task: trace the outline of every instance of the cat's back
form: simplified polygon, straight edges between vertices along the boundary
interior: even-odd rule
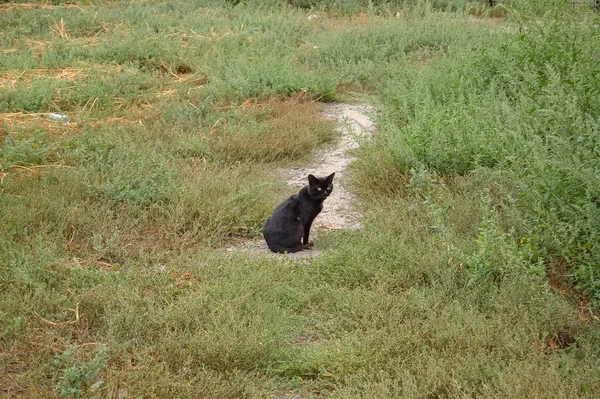
[[[296,195],[292,195],[278,205],[271,216],[267,218],[263,226],[263,232],[266,233],[278,231],[287,228],[291,222],[292,223],[298,220],[298,208],[295,200]]]
[[[297,195],[292,195],[278,205],[274,211],[271,218],[277,217],[281,217],[287,215],[292,215],[296,213],[298,208],[297,203]]]

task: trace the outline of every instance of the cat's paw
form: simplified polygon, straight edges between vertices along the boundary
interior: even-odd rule
[[[309,248],[313,247],[314,245],[314,241],[311,239],[309,239],[308,244],[307,244]]]

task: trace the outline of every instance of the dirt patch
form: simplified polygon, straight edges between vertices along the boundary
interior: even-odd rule
[[[560,350],[565,349],[575,344],[576,346],[576,340],[572,334],[572,333],[567,330],[560,330],[553,336],[547,337],[546,342],[546,352],[549,353],[554,350]]]
[[[558,257],[554,260],[546,263],[546,275],[548,283],[553,289],[561,295],[570,297],[577,301],[577,308],[580,321],[586,324],[590,324],[599,319],[594,313],[591,302],[587,296],[582,292],[576,289],[572,280],[570,266],[566,260],[562,257]]]
[[[546,263],[546,273],[549,285],[554,289],[562,294],[572,293],[573,287],[571,279],[571,275],[567,261],[562,257],[557,257],[553,263]]]
[[[290,188],[290,194],[297,192],[306,184],[308,174],[319,176],[325,176],[335,172],[334,189],[332,194],[325,202],[323,210],[314,221],[311,232],[313,238],[331,231],[362,228],[361,215],[353,206],[355,199],[354,195],[348,190],[346,178],[346,168],[354,158],[352,152],[359,147],[361,141],[368,139],[374,131],[376,127],[372,117],[376,109],[366,104],[344,104],[334,103],[325,105],[323,113],[327,119],[335,120],[341,137],[335,144],[322,148],[315,153],[313,160],[309,165],[280,169],[280,175],[287,183]],[[263,238],[254,240],[240,242],[227,248],[227,252],[242,251],[263,252],[270,253]],[[316,257],[321,252],[317,249],[312,249],[287,255],[294,258]],[[318,240],[315,246],[318,248]]]

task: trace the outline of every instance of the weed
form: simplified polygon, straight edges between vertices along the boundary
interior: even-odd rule
[[[88,362],[78,364],[75,357],[78,348],[75,346],[56,356],[54,362],[54,367],[62,373],[57,387],[60,391],[61,397],[73,397],[77,398],[83,396],[89,389],[93,381],[100,373],[106,369],[107,355],[106,350],[106,346],[100,346],[93,359]]]
[[[394,87],[389,87],[387,100],[390,120],[384,119],[381,141],[401,172],[424,165],[442,173],[466,173],[483,168],[503,170],[510,174],[517,185],[522,220],[526,218],[531,235],[537,235],[540,252],[553,252],[574,260],[589,272],[588,258],[595,258],[596,247],[591,238],[597,235],[596,229],[588,225],[588,220],[597,220],[596,207],[590,198],[595,198],[596,187],[591,165],[597,157],[590,151],[596,140],[597,125],[593,116],[597,111],[597,80],[589,67],[595,63],[592,55],[597,53],[589,39],[597,34],[582,26],[571,31],[566,20],[569,16],[548,15],[542,27],[537,25],[526,28],[527,32],[519,35],[483,35],[476,41],[480,46],[455,48],[455,53],[419,73],[408,71],[400,73]],[[506,74],[508,70],[515,71],[519,78]],[[594,284],[581,280],[580,285]],[[565,97],[574,99],[567,103]]]
[[[26,166],[38,165],[48,161],[51,156],[51,152],[55,149],[55,145],[50,141],[47,133],[41,130],[37,130],[31,137],[18,137],[14,134],[9,134],[4,138],[4,142],[0,150],[0,159],[2,163],[0,167],[4,171],[13,166]]]

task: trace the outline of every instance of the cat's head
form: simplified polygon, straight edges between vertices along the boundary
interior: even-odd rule
[[[325,199],[331,194],[333,190],[333,186],[332,181],[334,177],[335,172],[328,176],[324,177],[318,178],[311,174],[308,175],[308,180],[309,184],[308,188],[310,196],[316,199]]]

